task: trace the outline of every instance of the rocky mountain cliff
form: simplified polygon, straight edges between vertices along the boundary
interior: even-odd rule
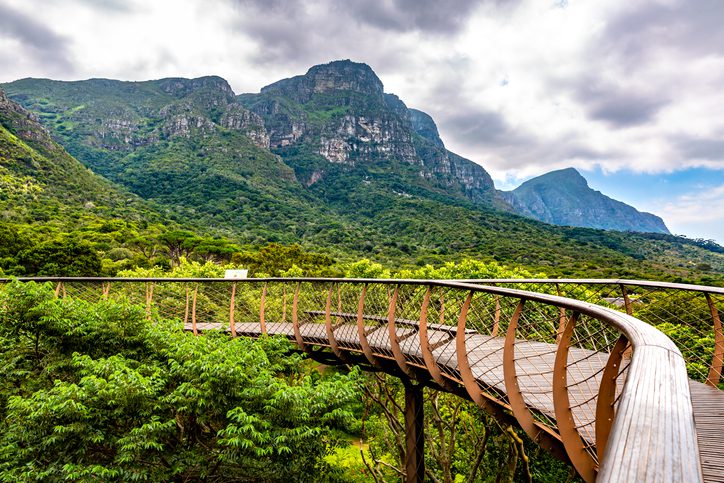
[[[590,188],[584,177],[573,168],[550,172],[527,181],[513,191],[503,193],[504,198],[511,204],[518,213],[544,222],[557,225],[587,227],[609,230],[663,233],[669,234],[669,231],[661,218],[649,213],[643,213],[626,204],[608,197]]]
[[[198,200],[189,193],[233,193],[239,190],[278,208],[279,197],[308,206],[306,198],[316,197],[325,205],[347,213],[358,209],[361,202],[372,214],[381,204],[380,192],[390,196],[414,196],[518,213],[547,223],[624,230],[667,232],[661,220],[597,194],[569,175],[567,183],[532,181],[509,193],[496,192],[492,179],[481,166],[446,149],[432,117],[421,111],[409,108],[397,96],[384,92],[383,83],[368,65],[345,60],[311,67],[305,74],[275,82],[255,94],[236,95],[224,79],[214,76],[193,79],[171,78],[137,83],[103,79],[70,82],[28,78],[5,85],[9,95],[32,111],[69,152],[97,172],[147,198],[172,205],[191,214],[198,211]],[[253,221],[247,213],[239,219],[247,224]],[[214,219],[230,216],[226,213],[215,213]]]
[[[341,61],[311,68],[307,74],[276,82],[255,94],[235,95],[225,80],[217,77],[130,82],[97,79],[72,83],[28,78],[4,85],[9,96],[31,111],[45,128],[37,143],[57,141],[85,165],[155,204],[165,218],[200,231],[232,237],[237,243],[264,244],[269,242],[298,243],[325,248],[338,255],[369,257],[392,264],[434,262],[465,256],[483,257],[568,275],[585,259],[587,267],[599,267],[598,275],[611,274],[615,267],[626,267],[662,253],[681,253],[681,260],[700,249],[668,235],[647,236],[554,226],[511,214],[512,209],[482,167],[447,150],[430,115],[407,107],[397,96],[385,93],[381,82],[367,65]],[[69,168],[71,181],[60,176],[52,183],[58,186],[70,185],[77,178]],[[27,157],[19,152],[9,157],[21,161]],[[634,276],[634,272],[616,271],[616,276]],[[42,207],[28,212],[29,217],[42,212]],[[702,256],[712,267],[721,264]]]
[[[235,95],[226,81],[218,77],[212,76],[195,79],[169,78],[156,81],[131,82],[103,79],[92,79],[85,81],[64,82],[41,79],[24,79],[5,85],[8,93],[27,108],[41,113],[41,120],[62,136],[65,131],[73,131],[73,137],[81,138],[87,146],[115,151],[128,151],[164,140],[195,135],[208,135],[223,128],[241,132],[262,148],[268,148],[268,140],[261,118],[233,103]]]
[[[384,93],[383,84],[368,65],[345,60],[312,67],[306,74],[279,81],[263,88],[259,94],[245,94],[238,97],[240,102],[263,119],[270,138],[270,147],[294,168],[299,179],[308,187],[321,182],[333,183],[341,175],[351,182],[350,174],[356,173],[368,182],[382,177],[395,178],[401,183],[451,196],[461,196],[474,202],[501,205],[491,178],[482,167],[445,149],[433,120],[426,114],[409,108],[395,95]]]
[[[173,78],[142,82],[128,82],[100,79],[71,82],[62,82],[43,79],[24,79],[6,85],[8,95],[36,113],[43,124],[70,153],[96,172],[128,188],[142,197],[164,205],[170,216],[203,225],[226,229],[243,226],[253,232],[277,225],[282,214],[293,211],[312,219],[319,218],[317,210],[310,207],[292,169],[268,150],[269,139],[261,118],[236,102],[236,97],[226,81],[218,77],[204,77],[196,79]],[[251,206],[265,206],[258,213]]]

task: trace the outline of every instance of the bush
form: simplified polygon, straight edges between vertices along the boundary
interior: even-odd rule
[[[234,480],[299,481],[322,478],[329,470],[324,458],[339,446],[333,431],[350,423],[349,407],[357,397],[357,372],[321,377],[300,354],[290,352],[289,342],[268,337],[257,341],[212,332],[197,338],[168,321],[148,321],[142,307],[111,301],[93,303],[55,298],[51,285],[10,283],[0,295],[0,407],[4,417],[0,434],[0,481],[37,480]]]

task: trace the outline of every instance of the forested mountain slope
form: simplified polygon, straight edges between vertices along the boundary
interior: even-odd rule
[[[637,276],[652,273],[670,277],[690,277],[701,267],[724,273],[724,258],[715,245],[664,235],[658,237],[578,228],[562,228],[516,216],[497,191],[485,169],[446,150],[432,119],[422,112],[407,108],[397,97],[383,92],[382,83],[367,65],[341,61],[311,68],[308,73],[267,86],[259,93],[236,96],[224,80],[217,77],[130,82],[97,79],[73,82],[26,79],[3,85],[12,98],[34,112],[57,140],[85,165],[159,206],[164,216],[201,232],[227,236],[240,244],[295,243],[324,250],[341,260],[368,257],[395,266],[440,262],[469,256],[545,270],[550,275]]]
[[[53,140],[33,115],[11,100],[0,89],[0,269],[16,274],[35,273],[45,264],[61,270],[61,265],[73,265],[77,267],[66,274],[91,274],[99,272],[101,267],[97,252],[109,252],[143,233],[158,231],[162,217],[142,199],[95,174],[71,156]]]
[[[30,113],[6,97],[4,92],[0,89],[0,168],[3,197],[0,201],[4,220],[19,222],[59,222],[67,224],[84,217],[88,218],[121,216],[136,221],[154,216],[138,197],[116,187],[81,164],[56,143]]]
[[[238,97],[239,101],[263,119],[270,137],[270,148],[292,166],[303,184],[320,193],[353,191],[361,184],[379,184],[383,189],[423,192],[425,196],[466,199],[479,204],[504,206],[494,189],[493,180],[481,166],[446,150],[433,121],[427,114],[410,109],[395,95],[384,93],[382,83],[369,66],[345,60],[312,67],[306,74],[282,80],[261,89],[260,94],[245,94]],[[346,185],[346,190],[339,190],[341,182]]]

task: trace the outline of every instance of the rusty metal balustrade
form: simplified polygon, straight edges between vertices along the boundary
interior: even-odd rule
[[[722,370],[724,362],[724,331],[719,310],[724,308],[724,287],[717,287],[661,282],[615,279],[478,279],[464,281],[468,283],[487,284],[536,292],[555,294],[613,308],[625,312],[662,330],[677,344],[686,361],[690,378],[710,386],[724,389]]]
[[[675,344],[661,332],[631,315],[636,315],[641,292],[636,287],[621,295],[628,312],[615,309],[617,301],[569,281],[488,281],[496,286],[450,281],[317,279],[73,279],[34,279],[54,283],[57,296],[88,300],[121,299],[144,305],[150,318],[175,319],[194,335],[210,329],[226,330],[232,336],[285,336],[314,359],[352,364],[397,375],[407,384],[406,399],[414,411],[408,412],[407,478],[413,482],[424,476],[421,448],[415,441],[422,441],[420,387],[427,386],[465,396],[504,422],[516,422],[535,442],[574,466],[585,481],[704,481],[685,362]],[[539,291],[524,291],[501,286],[507,284],[535,283]]]

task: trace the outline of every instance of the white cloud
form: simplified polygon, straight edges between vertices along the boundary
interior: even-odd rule
[[[691,238],[700,238],[716,240],[720,244],[724,243],[724,184],[716,186],[695,186],[690,194],[678,196],[673,199],[665,199],[652,200],[648,203],[644,202],[642,208],[646,211],[652,211],[663,218],[672,233],[685,235]]]
[[[384,82],[386,91],[398,94],[407,105],[430,113],[436,121],[448,148],[483,165],[504,188],[522,179],[567,166],[611,172],[626,170],[653,174],[700,166],[724,171],[724,28],[724,1],[698,0],[695,6],[684,0],[609,0],[605,2],[518,0],[367,0],[309,0],[305,2],[278,0],[153,0],[3,0],[2,10],[23,21],[0,26],[0,82],[28,76],[66,78],[104,77],[139,80],[173,76],[191,77],[215,74],[226,78],[237,92],[253,92],[278,79],[302,73],[311,65],[345,57],[370,64]]]
[[[666,219],[673,223],[710,223],[724,218],[724,184],[717,187],[701,187],[699,191],[678,197],[674,201],[665,202],[659,209]]]

